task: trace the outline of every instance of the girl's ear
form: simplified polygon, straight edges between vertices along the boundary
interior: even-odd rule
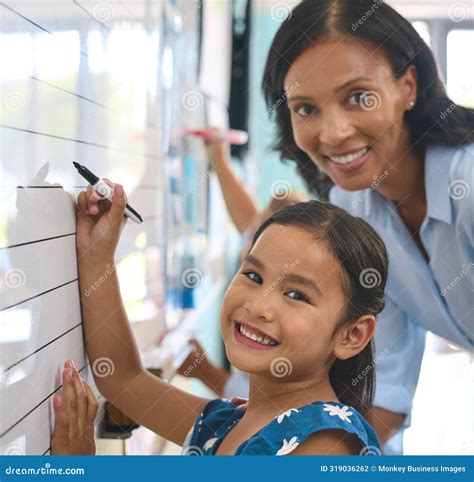
[[[357,320],[342,327],[336,337],[334,352],[336,358],[343,360],[349,359],[359,353],[364,349],[374,336],[376,325],[376,319],[374,315],[364,315]]]

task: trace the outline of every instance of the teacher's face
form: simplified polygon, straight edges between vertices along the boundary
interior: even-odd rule
[[[309,156],[319,169],[329,176],[335,184],[348,191],[365,189],[384,179],[395,169],[399,173],[403,168],[403,159],[410,147],[409,132],[404,120],[404,112],[410,109],[410,100],[416,100],[416,70],[412,65],[401,78],[395,80],[389,61],[380,50],[367,43],[352,41],[339,37],[332,40],[322,41],[305,50],[292,64],[285,79],[285,85],[294,138],[297,146]]]

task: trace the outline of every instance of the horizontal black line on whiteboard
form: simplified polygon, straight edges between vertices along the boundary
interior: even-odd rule
[[[82,321],[74,326],[63,333],[59,335],[45,344],[16,362],[5,369],[4,374],[31,356],[37,353],[43,349],[56,341],[60,338],[67,334],[78,327],[82,325]]]
[[[109,111],[120,115],[120,112],[101,103],[83,95],[73,91],[68,90],[49,82],[43,80],[33,75],[29,75],[30,78],[46,85],[52,88],[54,88],[63,92],[79,98],[85,101],[95,105]],[[147,122],[146,125],[151,128],[157,129],[159,127],[153,123]]]
[[[127,149],[116,148],[101,144],[85,141],[78,139],[70,138],[41,132],[9,125],[1,124],[0,123],[0,127],[13,130],[52,138],[62,140],[68,141],[90,146],[104,149],[114,151],[121,152],[126,154],[130,154],[139,157],[143,157],[155,160],[159,160],[159,157],[156,156],[146,155],[133,151],[125,150]]]
[[[78,281],[78,278],[76,278],[72,280],[45,291],[40,293],[36,295],[4,308],[0,309],[0,311],[4,311],[8,309],[12,308],[21,304],[27,302],[44,295],[55,290],[72,283]]]
[[[3,433],[0,434],[0,437],[3,437],[23,420],[39,407],[40,405],[46,401],[53,395],[62,388],[63,385],[61,385],[40,402],[17,421],[12,425]],[[88,363],[78,370],[78,372],[84,371],[83,370],[87,367]]]
[[[1,5],[7,9],[14,13],[33,25],[47,33],[48,33],[52,35],[52,32],[41,26],[32,20],[26,17],[20,13],[2,2],[0,4]]]
[[[14,248],[27,245],[34,244],[55,239],[59,239],[59,238],[71,236],[76,234],[76,232],[71,232],[73,233],[69,233],[61,235],[45,238],[39,239],[32,241],[17,244],[3,247],[0,247],[0,250]]]
[[[49,451],[50,453],[51,448],[50,446],[42,455],[44,456],[48,454]]]
[[[9,10],[29,23],[30,23],[41,30],[53,36],[54,36],[54,32],[52,32],[25,16],[21,14],[21,13],[7,5],[2,2],[0,2],[0,6],[2,6]],[[79,49],[80,54],[86,58],[88,59],[88,57],[86,53]]]

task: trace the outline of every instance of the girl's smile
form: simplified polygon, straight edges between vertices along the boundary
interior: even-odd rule
[[[269,350],[273,348],[279,344],[278,342],[267,334],[257,329],[252,327],[246,323],[236,321],[234,331],[235,339],[240,343],[251,348],[261,350]]]

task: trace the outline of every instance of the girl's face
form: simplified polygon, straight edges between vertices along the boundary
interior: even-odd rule
[[[295,142],[332,181],[343,189],[350,191],[368,188],[378,179],[384,179],[393,168],[403,169],[402,157],[407,153],[410,144],[408,127],[404,123],[404,112],[412,108],[409,101],[416,100],[416,69],[412,65],[400,79],[395,79],[389,61],[380,50],[361,40],[348,41],[340,37],[317,43],[304,51],[292,64],[285,79],[285,88]]]
[[[330,255],[323,242],[317,242],[312,234],[302,228],[275,224],[269,226],[259,238],[231,283],[225,295],[221,311],[221,329],[228,357],[232,365],[245,372],[262,375],[285,376],[284,380],[313,380],[333,358],[335,341],[331,338],[336,326],[344,313],[346,301],[342,288],[343,275],[341,266]]]

